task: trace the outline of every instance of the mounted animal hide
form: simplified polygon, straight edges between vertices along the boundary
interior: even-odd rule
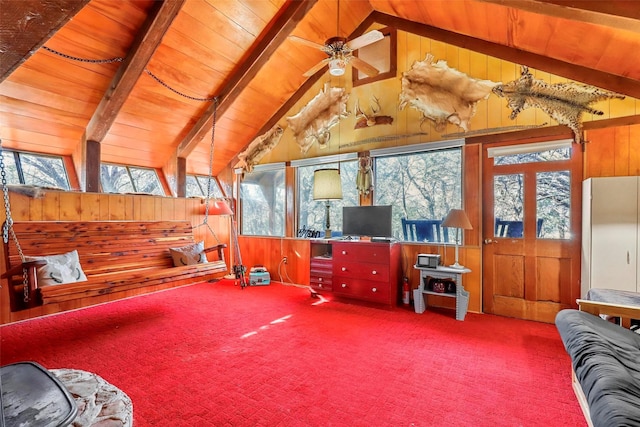
[[[454,124],[467,131],[469,126],[469,121],[475,114],[478,101],[489,97],[492,88],[499,84],[488,80],[480,80],[474,79],[457,70],[450,68],[443,59],[433,64],[434,57],[428,53],[424,61],[416,61],[410,70],[403,73],[399,109],[402,110],[407,104],[421,112],[425,118],[434,121],[436,131],[444,131],[447,122]]]
[[[317,142],[321,148],[325,148],[330,138],[330,128],[338,124],[339,120],[348,116],[346,105],[349,97],[344,88],[330,88],[326,84],[324,89],[317,95],[297,114],[286,119],[300,148],[302,153],[306,153],[313,143]]]
[[[250,173],[255,165],[258,164],[261,159],[278,144],[283,134],[283,128],[276,124],[268,131],[262,135],[254,139],[244,151],[238,155],[239,163],[235,166],[241,168],[245,171]]]
[[[560,124],[568,126],[574,132],[574,139],[576,143],[582,143],[582,123],[581,116],[583,112],[600,115],[604,112],[589,107],[591,103],[607,99],[625,99],[623,95],[607,91],[590,86],[573,83],[563,83],[549,84],[543,81],[534,79],[527,66],[522,66],[521,77],[517,80],[496,86],[492,91],[499,96],[507,98],[508,107],[512,109],[510,117],[513,121],[522,110],[532,107],[536,107],[541,109]]]

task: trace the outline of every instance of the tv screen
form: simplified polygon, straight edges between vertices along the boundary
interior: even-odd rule
[[[343,207],[343,223],[342,234],[345,236],[358,236],[379,237],[392,238],[392,205],[384,206],[355,206]]]

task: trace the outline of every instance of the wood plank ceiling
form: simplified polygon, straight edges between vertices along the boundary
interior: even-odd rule
[[[302,74],[326,55],[287,38],[292,34],[321,44],[332,35],[354,36],[379,23],[529,66],[561,76],[640,98],[640,63],[635,59],[640,51],[640,8],[636,1],[492,0],[377,0],[361,1],[312,0],[304,1],[276,0],[67,0],[0,0],[0,54],[0,135],[3,147],[52,154],[78,154],[84,139],[100,142],[102,161],[165,168],[178,157],[187,158],[187,172],[207,175],[213,114],[216,109],[214,175],[224,169],[256,137],[271,127],[322,73],[307,79]],[[93,61],[115,58],[113,62]]]

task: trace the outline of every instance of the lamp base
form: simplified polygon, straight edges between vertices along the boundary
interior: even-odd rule
[[[456,262],[457,263],[455,263],[451,265],[449,265],[450,268],[459,269],[465,269],[465,267]]]
[[[325,238],[327,238],[327,239],[332,237],[332,234],[331,229],[326,229],[325,232]]]

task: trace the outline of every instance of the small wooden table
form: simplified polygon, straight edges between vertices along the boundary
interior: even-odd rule
[[[460,269],[448,267],[440,266],[436,268],[431,268],[414,265],[415,269],[420,270],[420,285],[418,289],[414,290],[414,301],[416,313],[423,313],[427,306],[427,299],[425,295],[437,295],[456,299],[456,320],[463,321],[467,313],[469,297],[469,292],[464,289],[462,279],[462,275],[472,271],[466,268]],[[451,292],[436,292],[428,289],[427,277],[439,279],[450,279],[454,281],[456,285],[455,293]]]

